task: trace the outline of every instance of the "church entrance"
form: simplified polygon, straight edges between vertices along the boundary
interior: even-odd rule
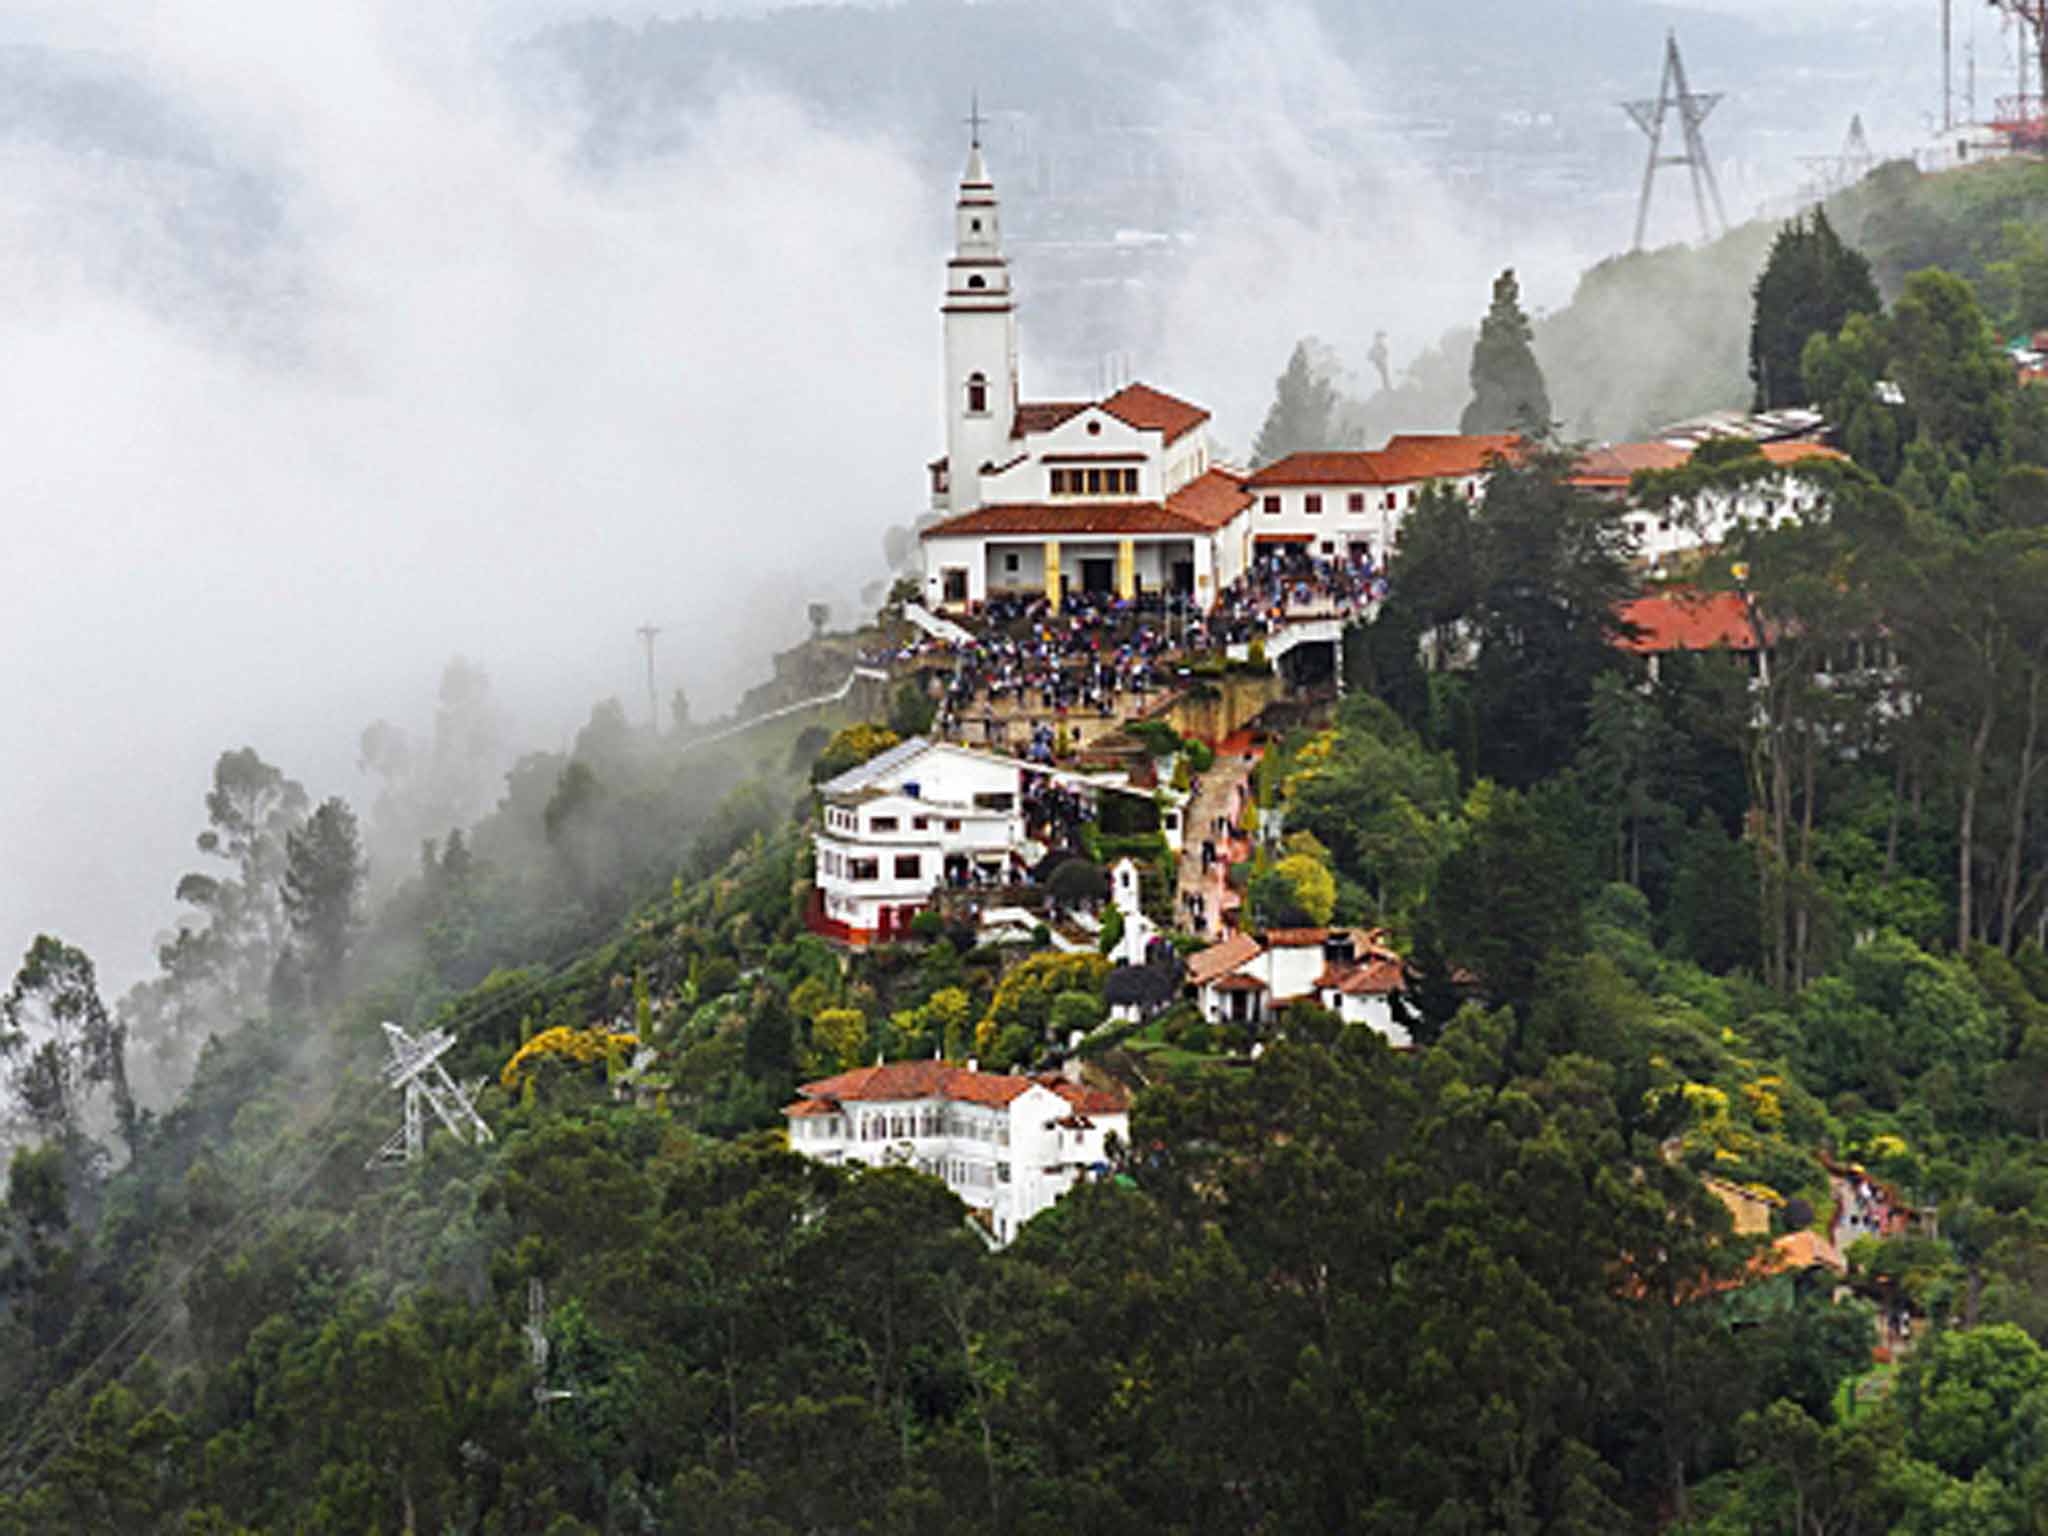
[[[1171,579],[1172,592],[1181,595],[1192,595],[1194,588],[1194,563],[1191,559],[1173,561]]]
[[[1114,590],[1115,563],[1113,559],[1084,558],[1081,562],[1083,588],[1087,593],[1106,595]]]
[[[948,605],[963,604],[968,600],[968,571],[962,567],[944,567],[942,571],[942,601]]]

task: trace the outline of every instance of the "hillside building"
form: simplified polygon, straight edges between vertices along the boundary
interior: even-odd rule
[[[1073,774],[989,752],[914,737],[820,786],[821,816],[814,837],[814,893],[809,920],[812,931],[848,944],[886,943],[907,935],[912,921],[942,889],[991,890],[1026,884],[1050,848],[1038,834],[1046,806],[1091,817],[1102,794],[1134,795],[1157,805],[1155,791],[1134,789],[1111,778]],[[1159,829],[1171,851],[1180,848],[1181,825],[1178,805],[1158,805]]]
[[[1381,450],[1298,452],[1259,469],[1246,480],[1246,490],[1255,498],[1250,520],[1253,549],[1291,548],[1325,559],[1370,559],[1383,566],[1398,540],[1404,521],[1425,489],[1434,484],[1472,501],[1482,493],[1490,465],[1521,450],[1518,435],[1404,434],[1391,438]]]
[[[1189,959],[1187,976],[1205,1020],[1211,1023],[1260,1027],[1297,1001],[1317,1003],[1349,1022],[1372,1028],[1398,1048],[1412,1044],[1411,1035],[1393,1012],[1393,998],[1404,988],[1404,964],[1381,931],[1334,928],[1271,929],[1260,936],[1237,931]]]
[[[911,1167],[941,1180],[970,1208],[996,1244],[1007,1244],[1026,1221],[1050,1206],[1079,1181],[1109,1173],[1112,1136],[1121,1144],[1129,1139],[1128,1103],[1120,1093],[1083,1086],[1058,1075],[994,1074],[935,1060],[873,1065],[800,1086],[798,1100],[784,1110],[791,1150],[827,1163]]]
[[[944,304],[946,452],[928,466],[934,524],[921,531],[925,598],[931,608],[969,609],[997,596],[1045,596],[1056,605],[1074,589],[1133,599],[1144,593],[1179,592],[1207,604],[1243,571],[1249,553],[1242,514],[1251,502],[1236,475],[1212,462],[1205,409],[1143,384],[1134,383],[1101,400],[1031,401],[1022,396],[1015,294],[1001,241],[999,202],[977,137],[959,189]]]
[[[1691,502],[1655,509],[1632,504],[1631,483],[1637,472],[1676,469],[1691,461],[1693,443],[1665,441],[1613,444],[1589,450],[1580,461],[1572,480],[1573,485],[1624,505],[1637,559],[1653,570],[1666,571],[1697,552],[1720,547],[1741,527],[1773,527],[1804,518],[1824,504],[1822,487],[1802,467],[1847,460],[1845,454],[1824,444],[1803,440],[1758,442],[1758,452],[1781,473],[1737,495],[1704,495]]]

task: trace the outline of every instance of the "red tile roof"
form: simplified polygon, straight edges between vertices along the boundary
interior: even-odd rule
[[[1824,444],[1808,441],[1785,441],[1758,444],[1765,458],[1774,465],[1785,466],[1815,459],[1846,462],[1849,457],[1846,453]]]
[[[1241,992],[1267,991],[1266,983],[1258,978],[1233,972],[1219,978],[1212,983],[1216,991]]]
[[[790,1117],[833,1113],[846,1102],[896,1102],[936,1097],[1001,1109],[1034,1087],[1047,1088],[1082,1113],[1122,1113],[1129,1106],[1120,1094],[1073,1084],[1056,1075],[1029,1076],[978,1072],[940,1059],[877,1064],[799,1086],[803,1098],[783,1110]]]
[[[1621,606],[1618,617],[1640,633],[1617,642],[1619,648],[1636,654],[1723,649],[1746,652],[1756,650],[1756,635],[1742,597],[1732,592],[1705,592],[1685,587],[1642,596]]]
[[[1170,444],[1210,418],[1207,410],[1142,384],[1133,382],[1102,402],[1101,409],[1128,425],[1141,430],[1161,431],[1165,443]]]
[[[1403,434],[1392,437],[1379,453],[1382,471],[1388,481],[1410,481],[1478,474],[1495,458],[1514,458],[1521,450],[1523,440],[1519,434]]]
[[[1010,434],[1012,438],[1022,438],[1028,434],[1048,432],[1090,407],[1091,402],[1019,402]]]
[[[1247,933],[1233,932],[1215,944],[1189,957],[1187,969],[1188,980],[1198,987],[1236,969],[1262,952],[1259,943]]]
[[[1587,489],[1627,489],[1635,473],[1644,470],[1666,470],[1682,466],[1690,459],[1690,450],[1661,442],[1612,444],[1588,450],[1579,461],[1571,478],[1574,485]]]
[[[972,535],[1120,535],[1153,534],[1193,536],[1214,531],[1191,516],[1156,502],[1122,502],[1118,503],[1029,503],[985,505],[921,530],[920,538]]]
[[[1345,995],[1356,996],[1385,995],[1401,991],[1405,984],[1405,971],[1400,959],[1376,953],[1359,964],[1326,972],[1317,982],[1318,987],[1328,986]]]
[[[1406,434],[1394,436],[1381,450],[1313,451],[1294,454],[1259,469],[1247,481],[1252,488],[1307,485],[1389,485],[1478,474],[1495,458],[1514,457],[1523,441],[1518,435]]]
[[[1234,471],[1215,467],[1184,485],[1166,498],[1167,509],[1210,528],[1220,528],[1253,503],[1254,497],[1242,487],[1241,477]]]
[[[1263,936],[1267,946],[1273,948],[1287,948],[1317,946],[1323,944],[1331,935],[1333,930],[1319,927],[1300,928],[1277,928],[1266,930]],[[1334,930],[1341,934],[1345,930]]]
[[[1297,452],[1263,467],[1250,476],[1248,484],[1256,488],[1299,485],[1383,484],[1378,454],[1365,451]]]

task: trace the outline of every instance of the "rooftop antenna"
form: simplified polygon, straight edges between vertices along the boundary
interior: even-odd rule
[[[1689,90],[1674,30],[1667,33],[1667,46],[1657,99],[1622,102],[1623,109],[1650,140],[1631,250],[1642,250],[1656,170],[1666,166],[1688,166],[1703,240],[1713,238],[1714,231],[1708,219],[1708,197],[1721,230],[1728,228],[1726,215],[1701,132],[1703,122],[1722,97],[1721,93],[1694,93]],[[1679,114],[1684,152],[1668,156],[1661,153],[1665,118],[1674,110]],[[2032,3],[2048,5],[2048,0],[2028,0]]]
[[[1942,61],[1943,78],[1942,83],[1942,128],[1945,133],[1953,128],[1952,13],[1952,0],[1942,0],[1941,19]]]
[[[659,710],[656,691],[654,645],[661,629],[651,623],[645,623],[635,632],[643,643],[646,655],[647,688],[650,711],[650,733],[658,735],[660,731]]]
[[[2016,20],[2018,28],[2015,44],[2019,59],[2019,95],[2013,117],[2024,123],[2036,115],[2032,110],[2027,86],[2029,41],[2028,30],[2032,32],[2032,47],[2039,67],[2036,71],[2036,89],[2048,92],[2048,0],[1989,0],[1993,7]]]
[[[443,1030],[432,1030],[416,1038],[394,1023],[385,1020],[382,1025],[391,1053],[381,1072],[388,1086],[404,1089],[404,1124],[365,1165],[372,1169],[418,1161],[425,1147],[425,1109],[430,1106],[443,1125],[459,1140],[480,1145],[494,1140],[489,1128],[473,1105],[472,1094],[463,1092],[450,1077],[440,1059],[454,1043],[454,1036]]]

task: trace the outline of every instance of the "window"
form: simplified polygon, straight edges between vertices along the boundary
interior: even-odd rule
[[[1278,515],[1281,510],[1281,496],[1269,494],[1264,497],[1262,511],[1268,515]]]
[[[982,220],[978,217],[970,219],[970,226],[971,232],[978,233],[982,232]]]
[[[854,881],[871,881],[879,878],[879,861],[874,858],[854,858],[848,860],[848,878]]]
[[[899,820],[896,816],[876,816],[870,819],[870,831],[874,833],[883,833],[894,832],[898,830]]]
[[[1007,1184],[1011,1182],[1011,1170],[1009,1162],[1001,1161],[996,1164],[997,1177],[998,1183]]]
[[[928,828],[930,818],[925,816],[918,816],[913,818],[912,825],[913,830],[923,831]]]
[[[962,824],[959,819],[947,819],[945,823],[945,831],[949,833],[956,833],[961,832]]]
[[[1348,494],[1347,503],[1347,510],[1352,513],[1363,513],[1365,509],[1365,495],[1361,492],[1353,492]]]
[[[897,855],[894,862],[894,871],[896,879],[907,879],[914,880],[920,877],[921,869],[921,859],[918,854]]]
[[[1320,515],[1323,509],[1322,502],[1322,496],[1318,493],[1307,493],[1304,499],[1304,511],[1310,515]]]
[[[1385,494],[1384,501],[1384,509],[1389,510],[1394,510],[1397,506],[1397,498],[1396,493],[1390,492]]]
[[[978,372],[969,376],[966,387],[966,409],[970,415],[985,415],[988,411],[988,387],[985,375]]]
[[[1007,574],[1016,574],[1019,569],[1019,556],[1015,553],[1009,553],[1004,556],[1004,568]]]
[[[979,274],[969,275],[967,286],[970,290],[982,290],[986,288],[986,280]]]
[[[979,809],[1007,812],[1013,808],[1015,796],[1007,792],[979,792],[974,795],[974,803]],[[954,826],[949,823],[949,830],[956,830]]]
[[[1327,540],[1323,540],[1320,546],[1321,553],[1325,555],[1332,555],[1335,551],[1335,545],[1333,541]]]

